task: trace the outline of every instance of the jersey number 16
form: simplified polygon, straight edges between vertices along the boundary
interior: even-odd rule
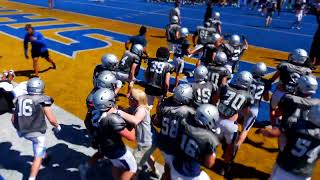
[[[18,116],[23,116],[28,117],[32,116],[32,107],[33,101],[30,99],[20,99],[18,105],[19,103],[19,109]]]

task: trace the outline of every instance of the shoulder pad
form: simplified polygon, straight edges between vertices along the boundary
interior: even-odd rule
[[[45,106],[51,106],[53,104],[54,100],[50,97],[45,95],[41,95],[39,99],[39,103]]]
[[[281,69],[286,68],[290,65],[288,62],[284,62],[280,63],[277,67],[277,69]]]
[[[205,27],[201,26],[197,26],[197,30],[203,29]]]
[[[320,99],[314,98],[313,99],[305,98],[289,94],[287,94],[281,99],[284,101],[290,102],[287,104],[292,103],[293,103],[297,105],[301,108],[306,108],[317,105],[320,105]]]
[[[183,105],[185,106],[182,106],[178,108],[177,109],[172,111],[173,113],[177,113],[183,115],[194,115],[196,112],[194,108],[189,106]]]
[[[108,114],[104,119],[100,121],[101,128],[102,127],[103,127],[107,129],[109,129],[109,128],[114,131],[117,132],[124,130],[126,127],[126,123],[122,117],[116,114]]]

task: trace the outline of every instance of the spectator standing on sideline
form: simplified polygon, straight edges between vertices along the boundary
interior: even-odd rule
[[[277,11],[279,17],[280,15],[283,3],[283,0],[277,0]]]
[[[213,1],[209,0],[207,4],[206,13],[205,11],[204,19],[204,23],[208,22],[211,17],[212,19],[212,2]]]
[[[316,6],[316,18],[318,23],[318,27],[316,32],[313,38],[313,40],[310,51],[310,59],[312,63],[313,61],[315,65],[320,65],[320,33],[320,0],[318,0],[318,2]]]
[[[144,53],[147,57],[148,55],[148,54],[146,50],[147,42],[146,38],[147,28],[145,26],[141,26],[139,32],[139,34],[130,38],[125,44],[125,49],[128,50],[130,49],[131,52],[133,46],[137,44],[141,44],[144,48],[143,54]],[[129,49],[129,45],[131,44],[131,46]]]
[[[30,23],[25,26],[25,30],[28,32],[25,34],[24,41],[24,50],[25,58],[28,59],[29,59],[28,52],[28,43],[31,42],[32,49],[31,50],[31,54],[33,61],[33,66],[35,74],[35,76],[38,76],[39,70],[39,66],[38,61],[39,57],[41,57],[45,59],[47,61],[52,64],[52,68],[55,69],[56,69],[56,65],[53,61],[49,56],[49,52],[46,44],[45,43],[45,39],[43,35],[39,32],[34,30]]]
[[[169,15],[169,22],[170,22],[173,16],[177,16],[178,18],[178,24],[181,24],[181,20],[180,5],[180,1],[178,0],[175,2],[175,8],[171,9]]]
[[[56,0],[48,0],[48,7],[50,10],[54,8],[55,2],[54,1]]]
[[[296,19],[291,28],[293,29],[297,28],[296,29],[300,30],[301,26],[301,22],[304,14],[304,8],[302,4],[298,3],[297,5],[296,3],[295,9],[295,13]]]

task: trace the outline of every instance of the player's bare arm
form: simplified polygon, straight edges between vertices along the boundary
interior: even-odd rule
[[[51,125],[55,127],[55,128],[59,128],[59,125],[56,119],[56,118],[53,113],[51,107],[44,107],[43,109],[45,114]]]

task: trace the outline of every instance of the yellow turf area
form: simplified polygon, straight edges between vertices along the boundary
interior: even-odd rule
[[[120,58],[124,50],[124,44],[108,39],[112,46],[105,48],[80,52],[72,59],[54,52],[50,52],[51,57],[57,64],[57,70],[48,69],[51,65],[41,59],[40,66],[43,71],[40,75],[46,84],[46,93],[54,98],[56,104],[66,110],[83,119],[86,112],[85,100],[92,87],[92,73],[94,68],[100,61],[100,57],[106,53],[114,53]],[[238,169],[238,177],[260,177],[257,179],[264,179],[272,170],[277,153],[277,141],[274,139],[270,139],[254,134],[255,128],[253,128],[248,137],[248,142],[242,145],[235,161]],[[34,6],[4,1],[0,1],[0,5],[9,9],[14,9],[21,10],[21,13],[35,13],[41,15],[38,17],[53,17],[60,20],[54,24],[65,23],[77,23],[87,25],[87,27],[79,27],[71,29],[100,28],[131,35],[135,35],[138,31],[139,25],[107,19],[83,15],[56,10],[49,10]],[[11,37],[0,32],[0,57],[0,71],[7,69],[15,69],[17,76],[16,81],[20,82],[27,80],[29,75],[33,73],[32,66],[32,61],[24,58],[24,53],[22,41]],[[275,66],[278,62],[273,59],[286,59],[288,53],[250,46],[249,50],[245,54],[243,58],[255,62],[263,61],[269,66]],[[164,30],[149,27],[147,37],[148,41],[148,45],[147,49],[150,55],[154,57],[156,49],[160,46],[166,46],[166,39],[158,36],[164,36]],[[58,30],[49,30],[41,31],[45,36],[58,41],[67,43],[72,40],[59,36],[54,33],[65,30],[63,28]],[[123,107],[127,107],[127,99],[121,96],[118,105]],[[222,179],[222,177],[210,170],[206,170],[213,179]],[[313,178],[320,177],[320,168],[316,168]],[[157,152],[155,157],[159,162],[163,163],[162,157]],[[47,24],[51,24],[52,22],[32,23],[33,26]],[[13,24],[12,27],[21,27],[25,24]],[[9,14],[13,12],[0,12],[0,14]],[[120,92],[125,94],[126,87]],[[217,157],[221,156],[220,149]],[[6,20],[0,18],[0,22]],[[104,38],[106,37],[95,36],[99,38]],[[135,86],[139,88],[143,87]]]

